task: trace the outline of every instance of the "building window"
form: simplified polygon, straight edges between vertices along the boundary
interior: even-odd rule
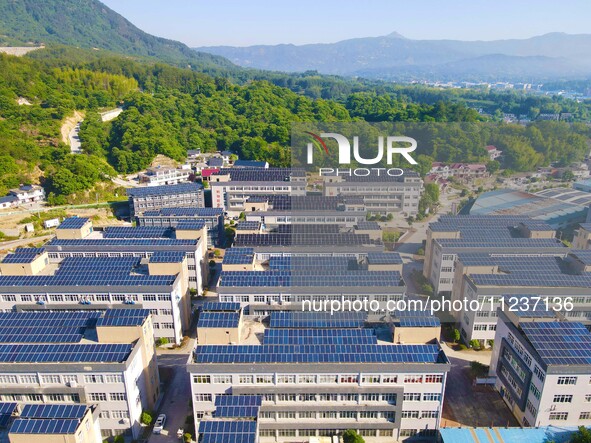
[[[378,375],[364,375],[366,376],[362,376],[362,383],[371,384],[376,384],[380,383],[380,376]]]
[[[575,385],[577,381],[577,377],[569,376],[560,376],[562,377],[558,377],[557,385]]]
[[[380,394],[376,393],[370,393],[368,394],[361,394],[361,401],[375,402],[380,401]]]
[[[317,418],[316,417],[316,412],[314,411],[302,411],[298,412],[298,418],[313,419]]]
[[[406,375],[404,379],[404,383],[408,383],[413,384],[421,383],[423,382],[423,378],[422,376],[414,375]]]
[[[259,384],[272,384],[273,382],[273,375],[257,375],[256,378],[256,383]]]
[[[382,377],[382,383],[387,384],[393,384],[397,383],[398,377],[394,375],[387,375]]]
[[[90,384],[102,384],[103,382],[103,377],[100,375],[92,374],[90,375],[84,375],[84,379],[85,383]]]
[[[401,417],[404,418],[419,418],[420,414],[420,412],[418,411],[402,411],[402,413]]]
[[[311,402],[316,401],[316,395],[314,394],[300,394],[299,397],[301,402]]]
[[[579,418],[579,420],[587,420],[591,419],[591,412],[581,412]]]
[[[342,383],[358,383],[358,376],[356,375],[341,375],[339,378],[339,382]]]
[[[125,410],[113,410],[115,411],[111,411],[111,417],[115,419],[120,419],[129,418],[129,412]]]
[[[355,411],[341,411],[339,416],[341,420],[342,419],[356,419],[357,417],[357,412]]]
[[[296,417],[296,412],[294,411],[281,411],[277,413],[277,418],[280,419],[295,419]]]
[[[554,403],[571,403],[572,401],[573,395],[557,394],[558,395],[554,395],[553,400]]]
[[[59,384],[61,383],[59,375],[41,375],[41,382],[44,384]],[[2,383],[2,380],[0,376],[0,383]]]
[[[534,373],[541,382],[543,383],[545,379],[545,376],[542,370],[536,365],[534,367]]]
[[[377,419],[378,417],[378,412],[376,411],[360,411],[359,415],[360,419]]]
[[[120,374],[110,374],[104,376],[105,382],[106,383],[122,383],[123,381],[122,375]]]
[[[283,393],[281,394],[277,394],[277,401],[282,402],[295,402],[296,400],[296,394],[287,394]]]
[[[269,411],[261,411],[259,414],[259,418],[264,419],[275,419],[275,412]]]
[[[275,437],[275,430],[273,429],[260,429],[259,432],[259,436],[262,437]]]
[[[434,374],[428,374],[426,375],[425,376],[425,383],[441,383],[442,381],[442,375]]]
[[[193,375],[193,383],[200,383],[207,384],[211,383],[211,377],[208,375]]]
[[[21,375],[20,378],[20,383],[25,384],[36,384],[38,383],[38,379],[36,375]]]
[[[441,399],[441,394],[439,393],[426,393],[424,394],[423,395],[423,401],[440,401]]]
[[[403,396],[403,401],[420,401],[421,399],[421,394],[419,393],[404,393]]]
[[[527,409],[532,415],[535,418],[537,414],[537,410],[533,405],[530,400],[528,400],[526,405]]]
[[[283,374],[285,375],[278,375],[277,378],[277,383],[286,384],[294,384],[296,381],[296,376],[294,375],[287,375]]]
[[[106,393],[89,393],[89,398],[90,400],[95,402],[106,401],[107,399]]]
[[[232,382],[232,376],[230,375],[216,375],[212,377],[212,382],[216,384],[228,384]]]
[[[319,375],[318,378],[318,383],[337,383],[338,378],[337,375]]]
[[[242,384],[252,384],[254,379],[255,378],[251,375],[240,375],[239,378],[239,383]]]
[[[194,397],[196,402],[211,402],[212,400],[212,395],[210,394],[195,394],[195,396]]]
[[[564,421],[568,419],[568,413],[566,412],[551,412],[549,415],[549,420],[554,421]]]
[[[435,410],[433,411],[422,411],[421,416],[422,419],[429,419],[438,418],[439,411]]]
[[[109,396],[111,401],[125,401],[126,399],[126,394],[124,393],[110,393]]]

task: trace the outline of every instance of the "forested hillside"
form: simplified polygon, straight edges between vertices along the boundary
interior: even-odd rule
[[[188,149],[201,148],[205,152],[226,149],[234,150],[243,158],[265,160],[275,166],[287,166],[290,162],[290,124],[299,121],[346,121],[439,122],[447,124],[434,125],[427,142],[419,146],[422,173],[432,160],[451,161],[486,161],[484,145],[494,143],[506,152],[504,167],[524,171],[555,161],[565,164],[583,158],[587,152],[588,127],[582,124],[570,126],[566,123],[542,122],[525,127],[516,125],[482,126],[483,116],[465,104],[465,99],[457,93],[408,87],[374,91],[365,87],[360,91],[341,91],[338,99],[311,98],[306,95],[305,77],[298,77],[301,93],[261,80],[238,85],[223,77],[212,77],[187,69],[133,60],[110,54],[98,54],[94,51],[59,47],[37,51],[23,58],[0,55],[0,180],[0,193],[24,181],[40,181],[51,195],[51,202],[60,203],[116,173],[131,173],[146,168],[158,153],[182,161]],[[72,156],[60,140],[59,129],[64,118],[75,110],[87,112],[80,135],[84,154]],[[115,121],[103,123],[98,112],[122,103],[126,109]],[[452,122],[472,122],[478,129],[468,133]],[[337,79],[326,79],[336,85],[352,85]],[[523,106],[538,103],[518,98]]]

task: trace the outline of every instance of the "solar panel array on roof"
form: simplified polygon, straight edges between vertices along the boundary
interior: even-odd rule
[[[89,311],[63,312],[42,312],[35,311],[31,312],[8,312],[0,313],[0,328],[10,328],[16,330],[8,332],[16,332],[18,328],[23,328],[28,327],[33,328],[37,328],[38,332],[41,332],[41,327],[45,328],[51,328],[50,332],[66,333],[79,332],[79,328],[83,327],[87,327],[92,320],[100,317],[102,313]],[[59,327],[59,330],[54,329]]]
[[[0,427],[6,427],[12,417],[12,415],[15,411],[17,407],[17,403],[13,402],[7,403],[9,402],[0,402]]]
[[[380,226],[377,222],[373,221],[363,221],[357,223],[356,228],[359,230],[381,230]]]
[[[240,321],[240,312],[218,312],[204,311],[200,313],[197,328],[238,328]]]
[[[243,247],[246,246],[254,247],[263,246],[329,246],[380,245],[382,241],[370,239],[369,234],[357,234],[349,232],[342,232],[329,234],[308,232],[309,233],[275,233],[247,234],[238,232],[235,239],[235,245]]]
[[[185,257],[185,252],[181,251],[156,251],[151,255],[150,260],[149,258],[150,263],[179,263],[183,261]]]
[[[440,321],[437,317],[425,315],[426,316],[408,316],[399,318],[398,321],[400,327],[436,327],[440,326]]]
[[[205,302],[201,307],[201,311],[222,312],[235,312],[239,311],[241,307],[239,302]]]
[[[276,232],[278,233],[301,234],[338,234],[340,230],[339,226],[336,224],[284,224],[278,226]]]
[[[174,208],[162,208],[156,211],[146,211],[143,216],[179,216],[202,217],[208,217],[219,216],[223,215],[223,208],[205,208],[183,207],[176,207]]]
[[[373,344],[363,345],[264,345],[197,345],[195,353],[195,362],[202,364],[210,363],[227,364],[280,363],[442,363],[447,362],[445,355],[437,345],[379,345]]]
[[[269,259],[269,268],[273,270],[286,270],[293,269],[294,271],[312,268],[317,270],[320,269],[325,269],[331,272],[335,269],[346,270],[350,269],[353,270],[357,268],[357,264],[356,260],[348,257],[321,257],[299,256],[295,257],[287,256],[276,256]]]
[[[587,330],[583,324],[575,322],[522,322],[520,326],[525,335],[544,362],[548,365],[591,365],[591,333]]]
[[[325,312],[312,312],[290,311],[279,311],[271,313],[270,320],[270,328],[362,328],[366,319],[366,314],[362,312],[337,312],[333,313]]]
[[[519,308],[511,310],[511,313],[521,318],[556,318],[556,313],[551,306],[547,306],[542,297],[537,294],[508,294],[503,297],[510,303],[519,298]],[[526,299],[530,299],[527,302]]]
[[[200,443],[255,443],[257,438],[257,424],[255,421],[239,420],[235,421],[223,420],[217,421],[212,420],[208,421],[201,421],[199,425]]]
[[[261,226],[261,223],[257,221],[240,221],[235,227],[236,231],[251,230],[259,230]]]
[[[111,309],[106,311],[103,317],[97,319],[96,326],[141,326],[150,314],[150,311],[146,309]]]
[[[490,231],[493,229],[500,231],[507,231],[509,227],[516,227],[522,223],[532,230],[543,230],[552,231],[551,226],[544,222],[539,220],[535,220],[527,216],[509,215],[496,215],[492,216],[488,215],[442,215],[437,222],[429,224],[429,228],[433,231],[444,232],[455,232],[473,229],[473,235],[476,235],[480,230],[482,236],[486,236],[486,231]]]
[[[243,406],[261,406],[262,402],[262,397],[259,395],[218,395],[215,399],[215,407],[224,406],[234,406],[238,407]]]
[[[267,345],[310,345],[317,344],[321,345],[328,344],[363,345],[361,344],[377,344],[377,338],[373,330],[369,329],[266,329],[264,333],[263,343]]]
[[[290,181],[292,175],[297,176],[301,176],[301,173],[295,170],[284,168],[268,168],[264,169],[260,168],[241,168],[237,169],[231,168],[223,168],[218,171],[213,173],[211,176],[230,175],[231,181],[254,181],[258,182],[279,181]]]
[[[75,433],[80,421],[77,419],[33,419],[20,418],[15,420],[11,427],[9,432],[12,434],[73,434]]]
[[[205,226],[205,220],[196,220],[194,221],[186,221],[180,222],[176,225],[175,229],[176,231],[193,230],[200,230],[204,228]]]
[[[129,239],[140,238],[171,238],[173,231],[170,227],[140,226],[137,227],[106,227],[103,233],[103,238]]]
[[[83,334],[77,333],[62,334],[53,332],[49,334],[41,334],[34,329],[30,328],[26,328],[23,333],[16,333],[0,332],[0,343],[78,343],[83,339]]]
[[[78,273],[58,273],[52,276],[0,276],[0,287],[12,288],[15,287],[35,287],[58,286],[172,286],[177,276],[163,275],[123,275],[119,273],[106,273],[92,273],[88,274]]]
[[[402,264],[403,262],[400,254],[394,252],[390,253],[379,253],[368,253],[367,256],[369,264]]]
[[[67,419],[80,419],[84,417],[87,409],[87,405],[81,405],[43,404],[25,404],[19,416],[22,418],[37,418],[44,419],[42,418]]]
[[[2,261],[2,263],[9,264],[24,264],[33,262],[39,255],[35,253],[30,254],[26,253],[22,253],[18,254],[10,254],[5,257]]]
[[[245,265],[253,263],[254,259],[254,248],[231,248],[225,251],[223,261],[223,265]]]
[[[131,352],[133,346],[129,344],[0,344],[0,362],[7,363],[119,363],[125,361]]]
[[[538,273],[527,272],[523,272],[508,274],[470,274],[469,277],[476,285],[489,286],[496,286],[529,287],[578,288],[591,288],[591,273],[586,273],[582,275],[559,274],[554,272],[546,273],[542,272]]]
[[[104,239],[54,239],[47,245],[56,247],[61,246],[145,246],[148,251],[151,247],[174,246],[192,246],[196,244],[196,240],[184,239],[164,239],[160,238],[154,239]]]
[[[568,254],[571,255],[586,265],[591,265],[591,250],[570,250],[572,251]]]
[[[131,197],[137,197],[160,196],[194,193],[198,192],[204,187],[197,183],[181,183],[174,185],[150,186],[146,187],[130,188],[126,188],[127,195]]]
[[[304,268],[297,272],[290,270],[246,271],[222,271],[219,283],[221,287],[385,287],[402,286],[402,280],[399,271],[374,271],[327,269]]]
[[[71,217],[64,219],[61,224],[56,228],[58,229],[79,229],[83,227],[89,220],[88,218],[80,217]]]
[[[14,254],[20,254],[22,253],[27,254],[40,254],[46,251],[47,250],[43,247],[38,248],[26,247],[19,247],[15,250]]]
[[[259,407],[255,406],[221,406],[216,408],[214,415],[215,418],[254,418],[258,417]]]

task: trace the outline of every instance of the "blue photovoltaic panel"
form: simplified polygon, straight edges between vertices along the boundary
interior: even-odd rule
[[[239,325],[240,317],[240,313],[236,312],[200,312],[197,328],[237,328]]]
[[[128,196],[133,197],[141,197],[156,196],[173,195],[199,192],[204,187],[197,183],[180,183],[182,184],[171,185],[153,186],[133,188],[127,188],[126,191]]]
[[[583,324],[575,322],[557,322],[549,321],[547,322],[521,322],[520,326],[525,335],[544,362],[548,365],[591,365],[591,333],[587,330]]]
[[[178,216],[201,217],[210,217],[219,216],[223,215],[223,208],[205,208],[183,207],[179,207],[177,208],[162,208],[157,211],[153,211],[145,212],[144,215],[159,216],[157,215],[166,216]]]
[[[236,312],[240,310],[240,303],[236,302],[205,302],[201,307],[202,311],[217,311]]]
[[[195,352],[195,363],[202,364],[212,363],[221,364],[292,363],[387,363],[448,363],[445,355],[438,345],[432,344],[416,345],[268,345],[197,345]]]
[[[43,363],[76,362],[85,363],[114,362],[119,363],[125,361],[131,352],[133,346],[129,344],[0,344],[0,362],[7,363]]]
[[[0,343],[78,343],[82,340],[83,336],[82,334],[39,334],[35,328],[28,328],[31,329],[29,333],[13,334],[0,332]]]
[[[61,246],[142,246],[151,247],[174,246],[193,246],[196,244],[196,240],[186,239],[168,239],[164,238],[148,239],[108,239],[104,238],[100,239],[53,239],[47,245],[56,247]]]
[[[37,248],[20,247],[16,249],[14,253],[17,254],[22,254],[20,253],[29,254],[40,254],[46,251],[44,247],[38,248]]]
[[[364,324],[366,318],[366,314],[362,312],[336,312],[332,314],[327,312],[310,312],[288,311],[279,311],[271,313],[270,324],[270,328],[361,328]]]
[[[205,220],[196,220],[194,221],[186,221],[180,222],[176,225],[175,229],[178,231],[187,230],[200,230],[204,228],[205,226]]]
[[[259,407],[249,406],[222,406],[215,409],[214,417],[219,418],[253,418],[258,416]]]
[[[356,228],[359,230],[381,230],[380,226],[377,222],[373,221],[362,221],[357,223]]]
[[[57,286],[154,286],[171,286],[174,282],[177,276],[163,275],[128,275],[117,272],[95,272],[85,273],[75,272],[69,273],[65,272],[50,276],[0,276],[0,287],[10,288],[15,287],[34,287]]]
[[[223,264],[230,265],[244,265],[253,263],[254,259],[254,248],[231,248],[225,251],[223,260]]]
[[[183,261],[185,257],[185,252],[181,251],[155,251],[150,258],[150,263],[179,263]]]
[[[590,265],[591,263],[591,250],[573,250],[569,253],[574,256],[579,260],[586,265]]]
[[[224,406],[244,406],[242,407],[251,406],[261,407],[262,397],[258,395],[217,395],[215,401],[215,407]]]
[[[30,263],[34,261],[38,256],[37,254],[28,254],[22,253],[24,254],[10,254],[5,257],[2,261],[2,263],[9,264],[11,263],[16,264],[21,264]]]
[[[402,280],[399,271],[374,271],[306,268],[299,271],[295,270],[240,271],[222,271],[219,285],[223,287],[323,287],[386,287],[401,286]]]
[[[138,317],[145,318],[150,315],[150,310],[146,309],[107,309],[104,313],[104,317]]]
[[[228,421],[230,420],[216,421],[212,420],[210,421],[201,421],[199,425],[200,443],[255,443],[257,437],[256,433],[258,424],[254,421],[241,420],[237,421]]]
[[[46,418],[65,419],[80,419],[84,417],[87,409],[87,405],[69,405],[47,404],[27,404],[24,405],[20,414],[20,418],[35,418],[42,419]]]
[[[37,328],[38,333],[48,328],[52,328],[49,332],[67,334],[76,333],[80,333],[80,327],[84,327],[88,326],[90,321],[100,317],[102,313],[88,311],[66,312],[40,312],[35,311],[31,312],[16,312],[0,313],[0,328],[11,328],[13,329],[5,332],[12,332],[19,333],[19,327]]]
[[[218,171],[213,173],[212,176],[226,175],[230,175],[232,181],[253,181],[257,182],[274,181],[284,181],[289,182],[291,175],[295,172],[297,177],[299,176],[298,171],[286,168],[223,168]]]
[[[401,264],[403,263],[402,259],[398,253],[368,253],[367,258],[368,256],[368,264]]]
[[[173,230],[168,227],[139,226],[137,227],[108,227],[104,229],[103,236],[105,238],[118,238],[122,239],[131,238],[167,238],[171,237]]]
[[[64,219],[61,224],[56,228],[58,229],[79,229],[83,227],[89,220],[88,218],[80,217],[71,217]]]
[[[6,427],[10,420],[17,406],[17,403],[0,403],[0,427]]]
[[[440,320],[436,317],[426,316],[422,317],[416,316],[418,317],[404,317],[399,319],[399,323],[401,327],[435,327],[440,326]]]
[[[263,343],[266,345],[284,345],[343,344],[350,345],[373,344],[377,344],[377,338],[372,329],[265,329]]]
[[[261,223],[257,221],[240,221],[235,227],[236,231],[247,230],[256,230],[260,229]]]
[[[273,270],[292,270],[296,272],[302,270],[307,273],[309,268],[318,270],[325,269],[329,272],[332,273],[334,269],[342,270],[355,270],[357,263],[355,259],[347,257],[318,257],[298,256],[294,257],[288,256],[281,256],[277,257],[271,257],[269,260],[269,268]]]
[[[95,326],[141,326],[150,314],[150,311],[146,309],[110,309],[105,312],[104,316],[98,319]]]
[[[14,434],[74,434],[80,422],[78,419],[32,419],[20,418],[15,420],[10,429],[9,433]]]

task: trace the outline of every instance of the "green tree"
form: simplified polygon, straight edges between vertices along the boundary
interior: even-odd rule
[[[149,411],[143,411],[140,419],[141,423],[147,426],[149,426],[153,421],[153,413]]]
[[[365,443],[365,441],[362,436],[358,434],[355,430],[350,429],[343,432],[342,437],[343,443]]]
[[[572,443],[591,443],[591,430],[590,430],[583,426],[580,426],[577,431],[572,434],[570,441]]]
[[[495,160],[491,160],[486,163],[486,167],[488,172],[492,174],[496,173],[500,168],[500,164],[499,162]]]
[[[460,340],[461,337],[460,332],[457,328],[454,328],[453,331],[452,335],[453,339],[453,342],[456,343]]]

